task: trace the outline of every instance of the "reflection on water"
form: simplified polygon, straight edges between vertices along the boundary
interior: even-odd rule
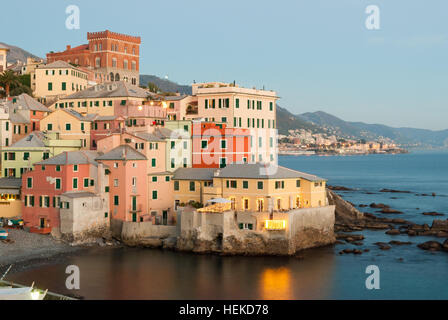
[[[56,264],[44,266],[10,275],[9,279],[21,283],[35,282],[39,287],[48,288],[52,291],[65,294],[74,293],[87,299],[306,299],[325,298],[331,283],[328,276],[332,273],[333,252],[331,248],[309,252],[305,259],[282,257],[224,257],[213,255],[199,255],[147,249],[123,248],[114,249],[93,249],[73,257],[68,257]],[[81,290],[74,292],[65,289],[65,267],[72,264],[80,267],[81,279]]]
[[[274,269],[268,268],[263,271],[261,275],[260,283],[260,287],[261,299],[268,300],[288,300],[292,299],[291,284],[291,277],[290,270],[284,267],[280,267],[282,268]]]

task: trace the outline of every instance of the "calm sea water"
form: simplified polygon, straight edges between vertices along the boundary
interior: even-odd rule
[[[369,248],[370,252],[359,255],[337,255],[339,251],[352,245],[347,244],[311,250],[303,253],[303,259],[274,257],[224,257],[209,255],[197,255],[157,250],[125,248],[93,249],[61,260],[55,263],[12,274],[8,279],[23,283],[35,281],[39,286],[61,293],[74,293],[88,299],[448,299],[448,253],[440,252],[430,253],[415,247],[419,243],[434,239],[429,237],[387,236],[383,231],[369,231],[362,231],[366,238],[363,245],[357,248]],[[448,218],[448,152],[415,152],[410,154],[333,157],[282,157],[279,164],[327,178],[330,184],[355,188],[356,192],[341,192],[344,198],[356,204],[382,202],[405,213],[398,217],[421,223],[431,223],[433,218],[420,214],[425,211],[437,211],[447,214],[443,219]],[[72,264],[79,266],[81,273],[81,290],[70,291],[65,288],[65,267]],[[364,272],[369,265],[377,265],[380,270],[380,290],[368,290],[364,284],[368,275]],[[389,251],[383,251],[373,244],[378,241],[388,241],[392,240],[413,241],[413,245],[395,246]],[[411,194],[379,193],[381,188],[408,190]],[[415,193],[436,193],[437,197],[421,197]],[[375,212],[366,207],[365,211]]]

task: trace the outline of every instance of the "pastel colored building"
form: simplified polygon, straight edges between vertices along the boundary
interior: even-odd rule
[[[47,61],[50,63],[59,60],[85,67],[93,70],[95,75],[95,81],[101,82],[116,81],[124,81],[129,82],[135,85],[139,85],[139,62],[141,38],[137,37],[113,32],[108,30],[100,32],[95,32],[87,33],[88,44],[84,44],[73,48],[68,44],[66,50],[61,52],[52,52],[47,54]]]
[[[166,109],[162,101],[143,101],[139,102],[134,100],[123,105],[117,101],[115,103],[115,114],[126,119],[126,126],[128,131],[133,132],[151,132],[155,127],[164,125],[167,116]]]
[[[20,192],[22,181],[20,178],[0,178],[0,218],[14,218],[21,217],[22,211],[20,196]]]
[[[147,159],[145,155],[126,145],[122,145],[111,150],[103,155],[96,158],[96,161],[103,164],[108,168],[110,208],[111,218],[123,221],[132,221],[134,222],[143,221],[148,212],[148,207],[147,190],[148,186],[147,181]],[[157,198],[158,194],[152,195]]]
[[[40,124],[41,128],[47,132],[57,132],[60,140],[80,140],[83,149],[90,149],[91,143],[90,141],[91,137],[91,124],[96,115],[92,114],[86,115],[82,115],[74,110],[70,109],[58,109],[41,120]]]
[[[209,199],[224,198],[231,201],[231,209],[236,211],[259,212],[281,212],[299,208],[311,208],[327,206],[326,185],[326,180],[313,175],[307,174],[280,166],[276,167],[257,163],[258,164],[233,164],[221,169],[199,168],[183,168],[176,170],[173,174],[175,206],[188,203],[192,201],[206,204]]]
[[[31,170],[35,163],[52,157],[66,151],[78,151],[81,147],[81,140],[61,140],[58,133],[44,133],[39,131],[35,131],[9,147],[3,147],[1,151],[2,167],[1,177],[14,177],[19,178],[26,172]]]
[[[174,224],[173,198],[171,177],[172,173],[166,170],[167,165],[165,157],[166,141],[153,134],[145,132],[136,132],[132,133],[126,132],[122,133],[115,133],[98,141],[98,151],[106,153],[111,150],[120,146],[132,148],[145,156],[146,160],[142,165],[145,165],[147,174],[146,178],[147,192],[146,198],[148,211],[139,215],[138,221],[151,221],[155,224]],[[115,182],[115,178],[111,179],[111,190],[114,190],[114,185],[119,183],[119,181]],[[144,178],[144,174],[140,174],[139,179]],[[120,219],[125,215],[121,215]]]
[[[181,95],[177,96],[168,96],[164,98],[167,104],[167,116],[169,120],[183,120],[194,119],[198,117],[198,106],[197,97],[186,95]]]
[[[15,143],[33,131],[40,131],[40,120],[50,113],[52,111],[42,104],[25,93],[15,97],[11,97],[2,105],[9,111],[9,120],[10,124],[7,129],[12,131],[12,139],[8,142]]]
[[[224,167],[229,164],[236,163],[248,163],[250,155],[250,144],[251,134],[249,129],[235,128],[229,128],[224,124],[220,124],[208,122],[193,121],[192,140],[192,168],[215,168]]]
[[[57,61],[37,67],[32,75],[35,81],[35,87],[33,94],[42,102],[49,105],[61,98],[79,91],[85,90],[89,86],[88,73],[64,61]]]
[[[58,155],[35,164],[34,170],[25,173],[22,177],[22,213],[25,227],[29,228],[33,232],[48,233],[55,228],[60,228],[60,221],[61,195],[71,192],[82,192],[101,193],[106,181],[104,168],[93,159],[101,155],[94,151],[77,151],[73,152],[65,152]],[[102,180],[102,184],[97,183]]]
[[[198,117],[207,121],[227,124],[228,127],[237,128],[250,129],[252,137],[251,156],[248,162],[266,162],[277,163],[277,142],[276,121],[276,102],[278,98],[276,92],[265,90],[244,88],[234,84],[215,82],[209,83],[196,83],[192,85],[192,95],[197,97],[198,105]]]
[[[7,64],[7,55],[10,50],[9,48],[5,46],[0,44],[0,73],[4,72],[6,70]]]
[[[97,142],[103,138],[109,136],[113,133],[121,132],[124,127],[124,120],[122,117],[112,116],[99,116],[97,115],[92,121],[90,133],[91,137],[90,139],[91,143],[90,150],[97,150]]]
[[[12,130],[10,120],[9,112],[9,108],[4,103],[0,103],[0,147],[8,146],[11,144],[12,140]]]
[[[50,107],[51,110],[64,109],[72,109],[82,114],[90,114],[92,113],[104,116],[124,116],[119,111],[130,103],[136,103],[137,106],[142,104],[151,94],[149,91],[133,85],[127,82],[121,81],[119,82],[108,82],[99,84],[67,96],[62,98],[52,105]]]

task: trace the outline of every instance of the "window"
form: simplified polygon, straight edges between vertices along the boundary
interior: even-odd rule
[[[173,158],[171,158],[171,168],[175,168],[175,159]]]
[[[269,110],[272,111],[273,111],[273,102],[270,102],[269,106]]]
[[[60,178],[56,178],[55,181],[55,188],[56,190],[60,190],[61,188],[61,180]]]
[[[232,180],[231,182],[230,180],[230,187],[236,189],[237,187],[237,181],[236,180]]]
[[[81,131],[84,131],[85,129],[84,123],[81,123]]]
[[[243,189],[248,189],[248,181],[243,181]]]
[[[29,152],[24,152],[23,159],[24,160],[29,160],[30,156]]]
[[[56,167],[56,171],[59,172],[61,171],[61,169],[60,165],[57,165]]]
[[[114,197],[114,205],[117,206],[119,205],[119,197],[120,196],[116,195]]]
[[[52,82],[48,82],[48,91],[52,91],[53,85],[52,87]]]
[[[152,182],[157,182],[158,180],[157,176],[153,176],[152,178]]]
[[[258,189],[261,190],[263,189],[263,182],[262,181],[258,181],[257,186]]]
[[[152,167],[156,167],[156,158],[152,158],[151,163]]]
[[[44,152],[43,155],[43,160],[49,159],[49,152]]]
[[[118,187],[119,185],[119,180],[118,179],[114,179],[114,187]]]
[[[152,199],[155,200],[158,198],[158,194],[157,190],[153,190],[152,193]]]
[[[166,176],[165,179],[166,182],[169,182],[170,180],[170,176]]]
[[[52,127],[53,128],[51,123],[48,123],[47,125],[47,129],[48,131],[52,131]]]
[[[62,91],[66,91],[66,82],[62,82]]]
[[[189,190],[191,191],[195,191],[195,182],[194,181],[190,181]]]
[[[221,120],[222,123],[227,123],[227,117],[222,117]]]
[[[179,181],[174,181],[174,189],[175,191],[179,191]]]
[[[222,149],[226,149],[227,147],[227,141],[224,139],[222,139],[221,142],[221,147]]]
[[[299,188],[300,186],[301,181],[300,180],[296,180],[296,187]]]
[[[206,149],[208,145],[208,141],[206,140],[202,140],[201,143],[201,147],[202,149]]]
[[[65,127],[66,131],[70,131],[71,129],[71,124],[70,123],[66,123]]]
[[[78,187],[78,178],[73,178],[73,182],[72,186],[73,184],[73,189],[77,189]]]
[[[171,141],[171,149],[175,149],[175,141]]]
[[[27,180],[27,187],[28,189],[32,189],[33,183],[33,179],[30,177],[28,177]]]
[[[135,187],[137,186],[137,179],[138,178],[134,177],[132,179],[132,186]]]
[[[73,172],[78,172],[78,165],[74,164],[76,165],[73,165]]]
[[[239,108],[239,99],[237,98],[235,102],[235,108]]]
[[[46,167],[43,165],[41,168],[42,171],[45,171]]]
[[[188,146],[188,145],[187,141],[184,141],[183,146],[184,150],[187,150]]]
[[[89,179],[88,178],[84,178],[84,188],[88,188],[89,186]]]

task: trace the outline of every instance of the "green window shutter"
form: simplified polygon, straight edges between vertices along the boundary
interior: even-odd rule
[[[156,158],[153,158],[152,161],[152,167],[156,167]]]
[[[27,207],[28,205],[28,196],[25,196],[24,199],[24,206]]]
[[[61,179],[56,179],[56,188],[57,190],[61,189]]]
[[[248,189],[248,181],[243,181],[243,187],[244,189]]]
[[[62,82],[62,91],[65,91],[66,89],[66,82]]]
[[[155,190],[153,191],[152,192],[152,199],[155,200],[158,198],[158,195],[156,190]]]
[[[195,191],[195,182],[194,181],[190,181],[190,186],[189,190],[191,191]]]
[[[73,180],[73,188],[76,189],[78,188],[78,180],[79,179],[75,178]]]
[[[158,180],[157,176],[153,176],[152,178],[152,182],[157,182]]]
[[[206,149],[208,144],[209,143],[205,140],[204,139],[201,143],[201,145],[202,149]]]
[[[27,188],[30,189],[32,188],[32,178],[27,178]]]
[[[263,188],[263,182],[261,181],[259,181],[257,185],[259,190],[262,190]]]
[[[30,199],[30,206],[33,207],[34,207],[34,202],[35,204],[34,200],[34,196],[31,196]]]
[[[84,186],[85,188],[89,187],[89,179],[85,178],[84,181]]]
[[[81,131],[84,131],[85,130],[85,126],[84,123],[81,123]]]
[[[115,195],[114,198],[114,205],[119,205],[119,196]]]
[[[243,223],[239,223],[239,229],[241,229],[242,231],[243,227]]]
[[[110,190],[109,186],[106,186],[105,188],[105,192],[108,193]]]
[[[165,179],[166,182],[169,182],[170,180],[170,176],[166,176]]]
[[[174,181],[174,189],[175,191],[179,191],[179,181]]]
[[[249,230],[253,230],[253,224],[248,224],[248,228]]]
[[[239,100],[237,97],[236,102],[236,108],[239,108]]]
[[[296,180],[296,187],[299,188],[300,186],[300,180]]]
[[[52,91],[52,84],[50,81],[48,84],[48,91]]]
[[[39,196],[39,207],[42,207],[43,205],[42,200],[42,196]]]

